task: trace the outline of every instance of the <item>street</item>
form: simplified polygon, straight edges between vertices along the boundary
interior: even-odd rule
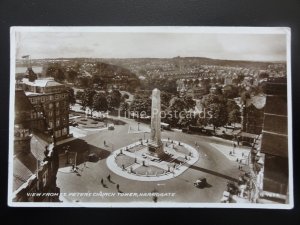
[[[241,173],[238,169],[238,163],[230,160],[210,144],[212,143],[222,145],[231,146],[232,142],[213,137],[206,137],[193,134],[188,134],[177,131],[168,131],[164,130],[162,133],[162,138],[181,141],[193,146],[197,143],[200,156],[199,160],[186,171],[178,177],[164,181],[158,182],[128,180],[115,174],[109,170],[106,164],[106,158],[102,158],[96,162],[87,162],[86,165],[82,163],[78,165],[79,169],[77,173],[68,172],[68,173],[58,171],[57,180],[57,184],[60,188],[62,193],[97,193],[101,192],[106,193],[110,192],[117,193],[116,185],[119,184],[121,193],[149,193],[155,191],[159,193],[175,193],[175,196],[170,196],[158,197],[158,201],[170,202],[219,202],[225,189],[228,180],[236,180]],[[115,130],[85,131],[86,136],[81,135],[80,139],[86,141],[91,148],[96,149],[105,149],[108,153],[144,138],[149,138],[149,133],[128,133],[129,126],[134,127],[138,126],[137,122],[132,119],[122,118],[126,125],[115,125]],[[152,197],[112,196],[102,196],[97,197],[81,196],[67,196],[63,199],[69,201],[94,202],[111,202],[152,201]],[[206,177],[209,186],[202,189],[197,188],[192,184],[200,177]],[[105,179],[110,173],[111,181]],[[105,187],[101,184],[101,179],[104,179]],[[71,150],[76,152],[76,149]]]

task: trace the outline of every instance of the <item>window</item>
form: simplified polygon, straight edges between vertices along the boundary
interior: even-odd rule
[[[53,111],[49,111],[48,115],[50,116],[48,117],[52,117],[53,115]]]
[[[42,182],[43,180],[43,187],[46,187],[47,183],[48,171],[46,171],[43,175]]]
[[[60,119],[57,119],[56,122],[56,126],[60,126]]]
[[[56,110],[56,116],[59,116],[60,115],[60,111],[58,110]]]
[[[55,137],[60,137],[61,135],[61,130],[57,130],[56,132],[55,130]]]
[[[56,107],[59,107],[59,102],[56,102]]]
[[[49,98],[51,102],[53,99],[53,95],[50,95]]]
[[[52,128],[53,128],[53,121],[49,121],[49,127]]]
[[[68,118],[67,117],[63,117],[62,120],[63,120],[63,124],[66,125],[68,124]]]
[[[62,135],[67,135],[67,128],[63,128],[62,131]]]
[[[50,103],[49,105],[49,109],[52,109],[53,107],[53,103]]]

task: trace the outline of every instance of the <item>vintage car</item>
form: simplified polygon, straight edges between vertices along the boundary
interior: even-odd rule
[[[114,124],[108,124],[108,130],[114,130]]]
[[[226,191],[225,192],[224,190],[223,195],[220,201],[222,203],[229,203],[230,199],[230,193]]]
[[[206,178],[202,177],[200,178],[199,178],[194,182],[194,186],[201,188],[203,188],[207,185],[207,181]]]

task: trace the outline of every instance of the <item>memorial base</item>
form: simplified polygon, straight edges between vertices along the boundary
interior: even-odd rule
[[[162,144],[157,144],[152,142],[151,144],[151,141],[148,145],[148,149],[149,153],[150,154],[156,157],[160,158],[165,155],[165,153],[163,149],[163,144],[161,143]]]

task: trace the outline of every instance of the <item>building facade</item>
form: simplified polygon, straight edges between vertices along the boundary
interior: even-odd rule
[[[16,90],[15,95],[15,110],[14,133],[13,172],[13,180],[12,185],[13,195],[12,197],[14,202],[41,201],[59,201],[59,189],[56,185],[56,176],[58,168],[58,158],[55,149],[55,145],[53,139],[48,134],[42,131],[46,128],[46,122],[42,114],[36,111],[34,107],[26,96],[23,90]]]
[[[279,198],[284,201],[288,191],[289,170],[288,169],[288,121],[287,98],[287,86],[286,81],[278,80],[272,80],[267,83],[266,88],[267,100],[264,115],[264,124],[262,132],[261,148],[261,152],[265,154],[264,170],[263,189],[265,193],[276,193]]]
[[[19,88],[23,89],[30,102],[38,114],[45,118],[47,129],[49,133],[54,135],[57,140],[65,138],[69,136],[69,96],[64,85],[57,82],[52,78],[48,78],[29,80],[29,78],[23,78],[22,81],[17,84]]]

